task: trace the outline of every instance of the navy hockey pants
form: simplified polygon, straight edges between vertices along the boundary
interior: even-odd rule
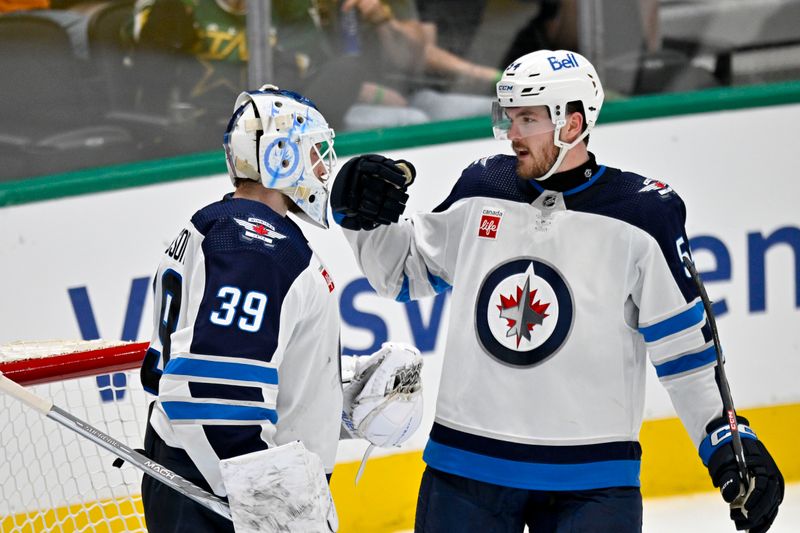
[[[234,533],[233,523],[147,475],[142,480],[142,496],[147,528],[149,533]],[[209,486],[184,450],[167,446],[148,422],[145,437],[145,452],[148,457],[209,492],[212,492]]]
[[[531,533],[633,533],[642,531],[642,501],[639,487],[622,487],[577,491],[540,491],[511,488],[482,482],[446,473],[427,467],[422,478],[415,520],[415,533],[449,533],[453,531],[484,533],[522,533],[526,523]]]

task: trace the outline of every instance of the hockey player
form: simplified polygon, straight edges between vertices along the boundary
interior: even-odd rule
[[[335,167],[334,133],[312,101],[296,93],[269,86],[239,95],[224,138],[225,159],[236,191],[196,212],[163,254],[154,282],[154,332],[140,375],[145,388],[158,397],[152,405],[144,445],[148,457],[220,497],[230,496],[231,509],[238,531],[335,531],[337,522],[326,479],[332,472],[343,415],[353,436],[367,438],[376,445],[395,445],[408,438],[419,423],[422,405],[418,379],[419,353],[411,347],[386,345],[376,354],[348,364],[351,380],[345,392],[350,400],[343,408],[338,300],[333,279],[288,212],[316,226],[327,227],[327,179]],[[142,487],[145,515],[150,532],[233,532],[232,523],[147,476]],[[254,526],[239,529],[238,516]]]
[[[684,227],[686,206],[667,184],[598,163],[587,147],[589,133],[596,122],[605,96],[594,67],[577,52],[540,50],[512,62],[498,83],[493,115],[495,137],[510,140],[515,155],[484,157],[466,168],[448,196],[432,213],[419,213],[398,222],[413,175],[408,166],[373,154],[352,159],[339,171],[331,192],[331,205],[363,271],[378,293],[402,301],[425,297],[452,287],[451,313],[435,420],[423,457],[427,465],[421,484],[416,517],[417,532],[474,531],[521,532],[526,524],[535,532],[633,532],[642,530],[639,430],[642,422],[646,363],[648,356],[710,475],[729,503],[742,490],[742,499],[730,510],[737,529],[767,531],[783,498],[783,479],[773,459],[742,417],[739,421],[751,485],[741,487],[716,375],[715,354],[703,306],[681,259],[690,253]]]

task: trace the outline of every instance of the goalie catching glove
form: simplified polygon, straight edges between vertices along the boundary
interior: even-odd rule
[[[414,180],[416,172],[412,164],[403,160],[392,160],[377,154],[368,154],[352,158],[340,169],[332,186],[330,200],[334,218],[343,228],[354,230],[371,230],[382,224],[387,225],[398,221],[405,208],[408,199],[407,188]]]
[[[343,424],[352,437],[364,438],[373,445],[383,447],[396,446],[407,440],[414,433],[421,423],[423,408],[420,374],[422,361],[419,351],[413,346],[401,343],[384,343],[380,350],[368,356],[342,356],[342,374],[344,385]]]

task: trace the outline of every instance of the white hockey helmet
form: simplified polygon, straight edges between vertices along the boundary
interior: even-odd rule
[[[537,179],[542,180],[550,176],[560,165],[567,151],[587,136],[596,123],[604,98],[604,93],[598,76],[592,64],[580,54],[564,50],[541,50],[522,56],[507,67],[497,85],[497,99],[494,103],[492,112],[494,136],[498,139],[507,139],[511,123],[503,108],[513,107],[544,106],[548,108],[554,127],[554,143],[560,150],[558,159],[548,173]],[[566,124],[567,106],[571,102],[582,102],[586,128],[579,137],[571,143],[562,142],[559,138],[561,128]]]
[[[247,179],[259,182],[266,188],[278,190],[292,200],[300,208],[299,216],[320,227],[327,228],[327,181],[332,176],[336,163],[336,156],[333,146],[334,132],[312,101],[295,92],[279,89],[274,86],[266,85],[257,91],[243,92],[238,97],[223,142],[228,170],[233,183],[237,179]],[[320,164],[322,169],[322,176],[318,178],[314,170]],[[312,160],[312,151],[316,156]]]

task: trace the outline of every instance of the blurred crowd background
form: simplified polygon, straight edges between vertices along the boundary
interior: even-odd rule
[[[800,79],[800,0],[77,0],[0,0],[0,182],[87,168],[140,161],[218,149],[237,94],[267,81],[311,96],[339,133],[488,115],[496,81],[504,67],[519,55],[543,48],[576,50],[593,61],[606,87],[608,100]]]

